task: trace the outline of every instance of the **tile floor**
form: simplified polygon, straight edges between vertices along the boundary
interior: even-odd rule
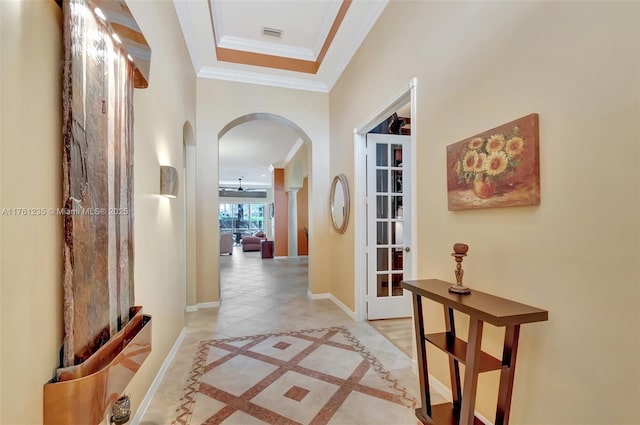
[[[242,252],[240,247],[234,247],[234,256],[220,256],[221,292],[221,307],[200,310],[196,312],[186,313],[186,335],[140,422],[141,425],[169,424],[176,419],[176,409],[184,392],[184,388],[192,368],[193,361],[201,341],[236,338],[268,333],[284,334],[297,330],[340,327],[359,341],[397,380],[399,386],[406,388],[409,397],[417,399],[419,394],[418,376],[412,371],[410,359],[366,322],[356,322],[330,300],[312,300],[307,297],[307,261],[305,257],[294,259],[261,259],[259,252]],[[401,425],[418,423],[411,408],[396,409],[383,408],[391,403],[358,393],[349,396],[328,423],[344,425],[367,424]],[[301,375],[300,380],[290,382],[291,393],[285,395],[287,403],[296,398],[307,399],[305,390],[313,390],[309,377]],[[268,423],[239,411],[218,422],[231,425],[260,424]],[[445,399],[432,390],[432,404],[443,403]],[[191,424],[201,423],[204,418],[192,416]],[[322,391],[314,391],[313,398],[322,397]],[[270,401],[272,410],[284,409]],[[381,411],[387,411],[392,416],[386,417]],[[343,373],[336,368],[336,374]],[[247,373],[247,369],[238,370]],[[220,410],[225,405],[220,403]]]

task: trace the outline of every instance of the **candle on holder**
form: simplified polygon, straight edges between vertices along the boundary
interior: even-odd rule
[[[463,284],[462,280],[464,272],[461,265],[464,257],[467,256],[468,249],[468,245],[461,243],[456,243],[452,246],[454,251],[451,255],[455,257],[456,264],[456,268],[454,272],[456,277],[456,284],[452,284],[449,288],[450,292],[461,294],[470,294],[471,290]]]

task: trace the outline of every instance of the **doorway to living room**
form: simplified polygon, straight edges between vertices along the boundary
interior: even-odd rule
[[[304,266],[306,289],[308,278],[308,244],[310,224],[309,195],[311,160],[310,139],[296,124],[281,116],[265,113],[244,115],[232,121],[221,130],[218,136],[219,163],[218,168],[218,228],[220,236],[220,255],[219,259],[221,303],[244,290],[238,286],[237,270],[245,267],[250,274],[253,287],[269,290],[263,285],[272,280],[275,284],[282,279],[273,279],[278,270],[286,273],[286,267],[271,267],[271,263],[291,260],[296,264]]]

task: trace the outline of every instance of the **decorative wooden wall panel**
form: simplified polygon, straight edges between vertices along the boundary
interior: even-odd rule
[[[122,46],[112,38],[113,28],[94,15],[91,3],[84,0],[65,0],[63,4],[65,53],[63,98],[64,152],[63,162],[64,230],[64,344],[63,367],[69,367],[84,361],[129,321],[129,312],[134,303],[133,263],[133,94],[135,67]]]

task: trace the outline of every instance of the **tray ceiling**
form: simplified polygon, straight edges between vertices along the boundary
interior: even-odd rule
[[[328,92],[336,81],[386,6],[388,0],[191,0],[174,0],[174,4],[196,74],[200,77],[235,81],[324,92]]]

